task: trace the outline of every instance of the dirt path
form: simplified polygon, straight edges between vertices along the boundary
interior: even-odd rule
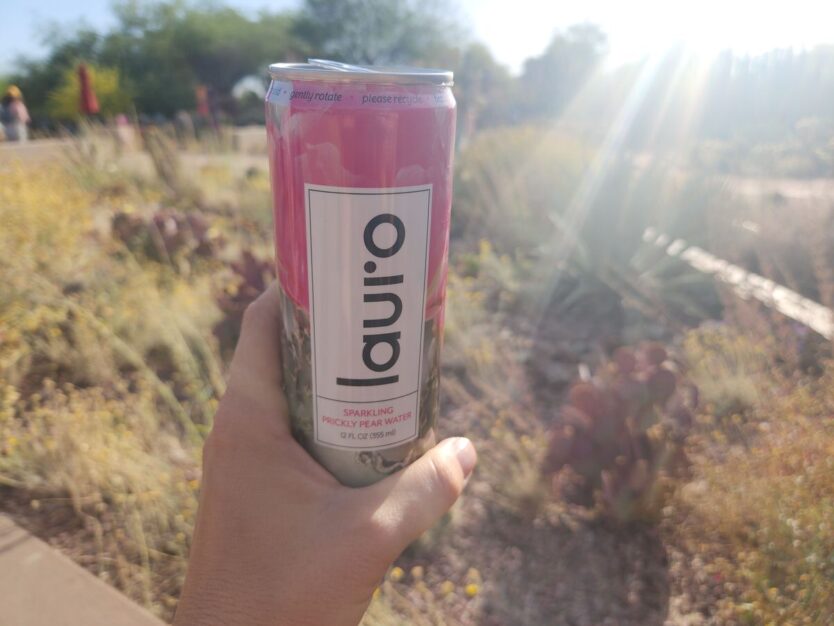
[[[178,151],[185,167],[192,171],[208,165],[224,164],[236,175],[240,175],[252,166],[267,168],[265,128],[261,127],[245,127],[232,130],[231,144],[232,148],[229,152],[208,153],[202,152]],[[76,146],[76,140],[71,138],[59,139],[35,139],[25,143],[9,142],[0,142],[0,168],[19,164],[26,167],[58,162],[66,158],[67,153],[73,151]],[[153,165],[148,154],[140,149],[126,150],[117,158],[117,162],[136,171],[149,174],[153,174]],[[114,151],[115,143],[107,134],[97,133],[94,139],[108,154]]]

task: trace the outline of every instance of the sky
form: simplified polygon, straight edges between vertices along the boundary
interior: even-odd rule
[[[610,62],[616,64],[635,60],[683,41],[697,51],[707,55],[730,47],[741,53],[757,54],[775,48],[805,48],[824,43],[834,44],[834,3],[829,0],[656,0],[584,0],[567,3],[548,0],[458,0],[459,14],[472,36],[488,45],[498,60],[518,72],[526,58],[540,54],[556,31],[584,21],[599,24],[609,36]],[[96,28],[105,29],[113,22],[109,9],[111,0],[0,0],[0,73],[11,71],[18,55],[43,56],[46,48],[40,40],[44,25],[51,23],[70,28],[82,20]],[[262,8],[278,10],[297,7],[301,0],[226,0],[227,4],[252,12]]]

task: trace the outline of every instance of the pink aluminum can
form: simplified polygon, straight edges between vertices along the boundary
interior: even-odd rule
[[[270,66],[271,84],[266,99],[266,119],[273,195],[277,270],[284,304],[282,343],[283,375],[293,431],[300,443],[344,485],[367,486],[408,465],[435,444],[449,236],[456,106],[451,90],[452,72],[438,70],[362,67],[312,59],[308,64],[275,64]]]

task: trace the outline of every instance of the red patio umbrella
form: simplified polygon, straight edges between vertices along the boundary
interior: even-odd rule
[[[78,67],[78,75],[80,86],[80,110],[83,115],[93,115],[98,113],[100,109],[98,101],[93,88],[89,72],[85,64],[81,63]]]

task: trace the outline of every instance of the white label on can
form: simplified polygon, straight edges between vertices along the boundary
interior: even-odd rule
[[[305,185],[313,383],[313,422],[316,443],[330,447],[368,450],[392,447],[415,439],[418,434],[426,290],[432,185],[381,189],[328,187]]]

